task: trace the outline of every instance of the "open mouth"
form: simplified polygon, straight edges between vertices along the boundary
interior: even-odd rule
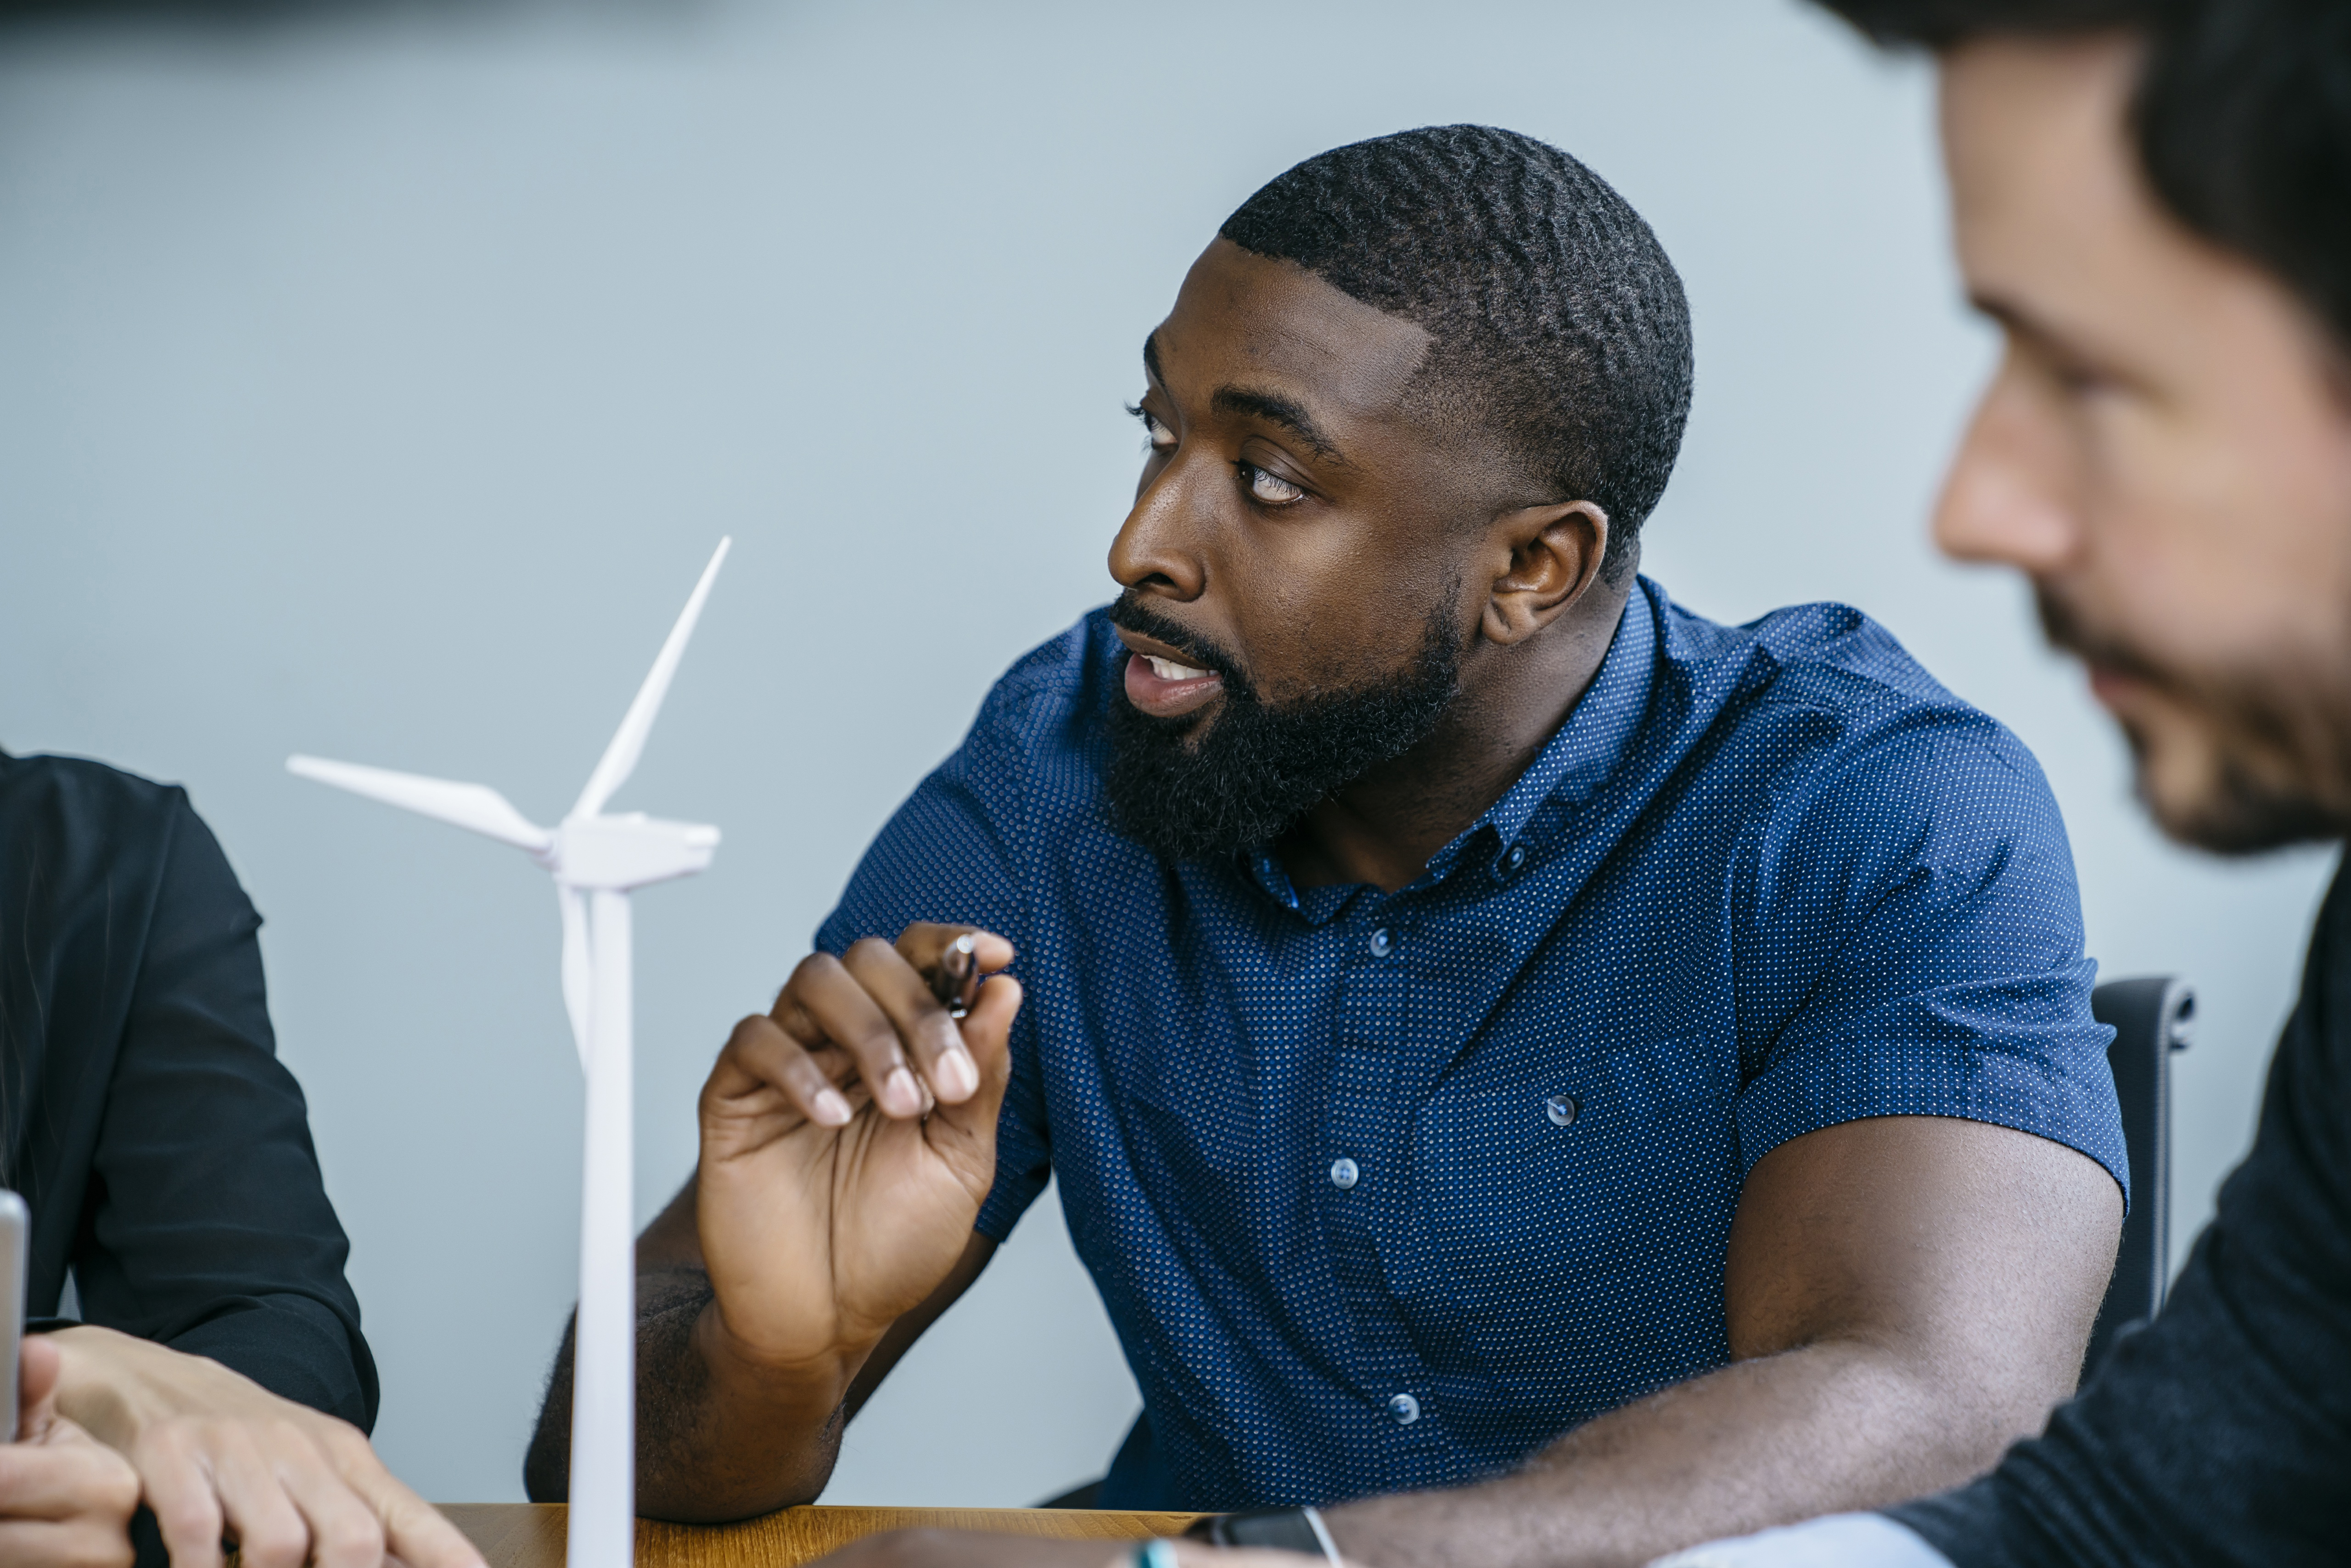
[[[2089,689],[2094,698],[2111,713],[2119,716],[2144,705],[2158,690],[2155,685],[2134,670],[2117,667],[2112,664],[2085,659],[2085,664]]]
[[[1206,678],[1211,672],[1184,664],[1155,655],[1141,655],[1155,675],[1163,681],[1178,682]]]
[[[1125,667],[1123,684],[1128,699],[1142,712],[1158,717],[1176,717],[1198,710],[1223,693],[1224,680],[1216,672],[1186,664],[1176,658],[1139,649],[1132,649]]]

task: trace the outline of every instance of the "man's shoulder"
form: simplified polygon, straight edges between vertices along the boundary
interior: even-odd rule
[[[1021,655],[994,682],[963,740],[933,778],[933,784],[965,792],[1004,831],[1024,823],[1028,831],[1098,818],[1102,779],[1107,765],[1106,714],[1123,651],[1102,609],[1095,609],[1063,632]]]
[[[1932,811],[1932,803],[1966,796],[2009,802],[1992,813],[2039,821],[2054,814],[2054,800],[2037,759],[2006,726],[1948,690],[1884,627],[1849,604],[1814,601],[1769,612],[1742,625],[1726,625],[1674,606],[1665,619],[1665,655],[1692,690],[1711,685],[1724,695],[1709,723],[1715,755],[1767,757],[1771,800],[1799,810],[1824,789],[1842,798],[1856,788],[1883,804],[1909,801],[1905,811]],[[1895,775],[1906,782],[1891,795],[1880,787]]]
[[[0,1015],[27,999],[14,988],[29,982],[47,997],[54,987],[104,987],[121,980],[141,964],[152,943],[152,922],[171,882],[176,848],[204,835],[182,790],[96,761],[62,756],[0,757],[0,895],[19,947],[42,957],[0,975]]]
[[[1104,679],[1120,647],[1104,605],[1088,611],[1075,623],[1031,649],[1016,660],[995,683],[982,708],[982,717],[1015,724],[1050,718],[1099,703],[1106,695]]]
[[[1736,627],[1721,626],[1675,606],[1677,622],[1693,625],[1689,642],[1708,649],[1743,643],[1769,674],[1751,692],[1750,702],[1807,706],[1855,716],[1886,709],[1930,708],[1975,712],[1934,678],[1884,626],[1851,605],[1823,601],[1781,607]]]
[[[1099,721],[1108,701],[1120,645],[1107,618],[1107,606],[1089,611],[1073,625],[1023,654],[996,681],[982,704],[967,743],[994,751],[1009,751],[1030,764],[1090,751],[1098,742]]]
[[[181,813],[188,809],[182,787],[155,781],[93,759],[55,755],[15,756],[0,753],[0,855],[14,859],[20,849],[37,845],[53,862],[50,873],[71,867],[98,852],[115,862],[158,852],[167,842]]]
[[[1667,660],[1696,668],[1735,665],[1740,678],[1723,715],[1734,726],[1784,727],[1792,717],[1824,747],[1874,747],[1886,743],[1944,746],[2040,777],[2030,753],[2003,725],[1944,687],[1885,627],[1856,608],[1831,601],[1783,606],[1736,627],[1714,622],[1675,604],[1667,608],[1666,643]]]

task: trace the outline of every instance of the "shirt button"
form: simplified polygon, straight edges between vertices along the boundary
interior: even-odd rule
[[[1329,1177],[1332,1184],[1342,1191],[1351,1189],[1358,1183],[1360,1172],[1356,1163],[1352,1158],[1341,1157],[1333,1162],[1329,1170]]]
[[[1580,1112],[1580,1104],[1574,1097],[1565,1094],[1554,1094],[1544,1102],[1545,1114],[1552,1125],[1564,1128],[1574,1123]]]
[[[1384,927],[1374,931],[1369,941],[1369,950],[1374,957],[1384,957],[1389,955],[1392,946],[1390,931]]]
[[[1526,858],[1526,851],[1523,845],[1514,845],[1510,849],[1507,858],[1507,863],[1510,869],[1516,870],[1522,866]]]
[[[1387,1410],[1399,1426],[1410,1426],[1418,1420],[1421,1413],[1419,1402],[1411,1393],[1396,1393],[1387,1402]]]

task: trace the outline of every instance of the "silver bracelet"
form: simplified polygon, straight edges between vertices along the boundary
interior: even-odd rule
[[[1342,1557],[1318,1508],[1308,1505],[1301,1508],[1301,1512],[1312,1531],[1331,1568],[1345,1568]]]

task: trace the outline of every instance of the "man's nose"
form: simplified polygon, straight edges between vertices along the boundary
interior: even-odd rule
[[[2055,571],[2074,559],[2081,536],[2080,436],[2063,410],[2053,405],[2012,361],[2005,364],[1985,392],[1952,463],[1935,512],[1933,529],[1938,547],[1955,559],[2006,565],[2036,575]]]
[[[1112,576],[1123,588],[1185,601],[1196,599],[1206,588],[1207,569],[1197,544],[1198,532],[1190,497],[1196,464],[1187,465],[1180,450],[1142,486],[1134,507],[1111,546],[1108,563]]]

